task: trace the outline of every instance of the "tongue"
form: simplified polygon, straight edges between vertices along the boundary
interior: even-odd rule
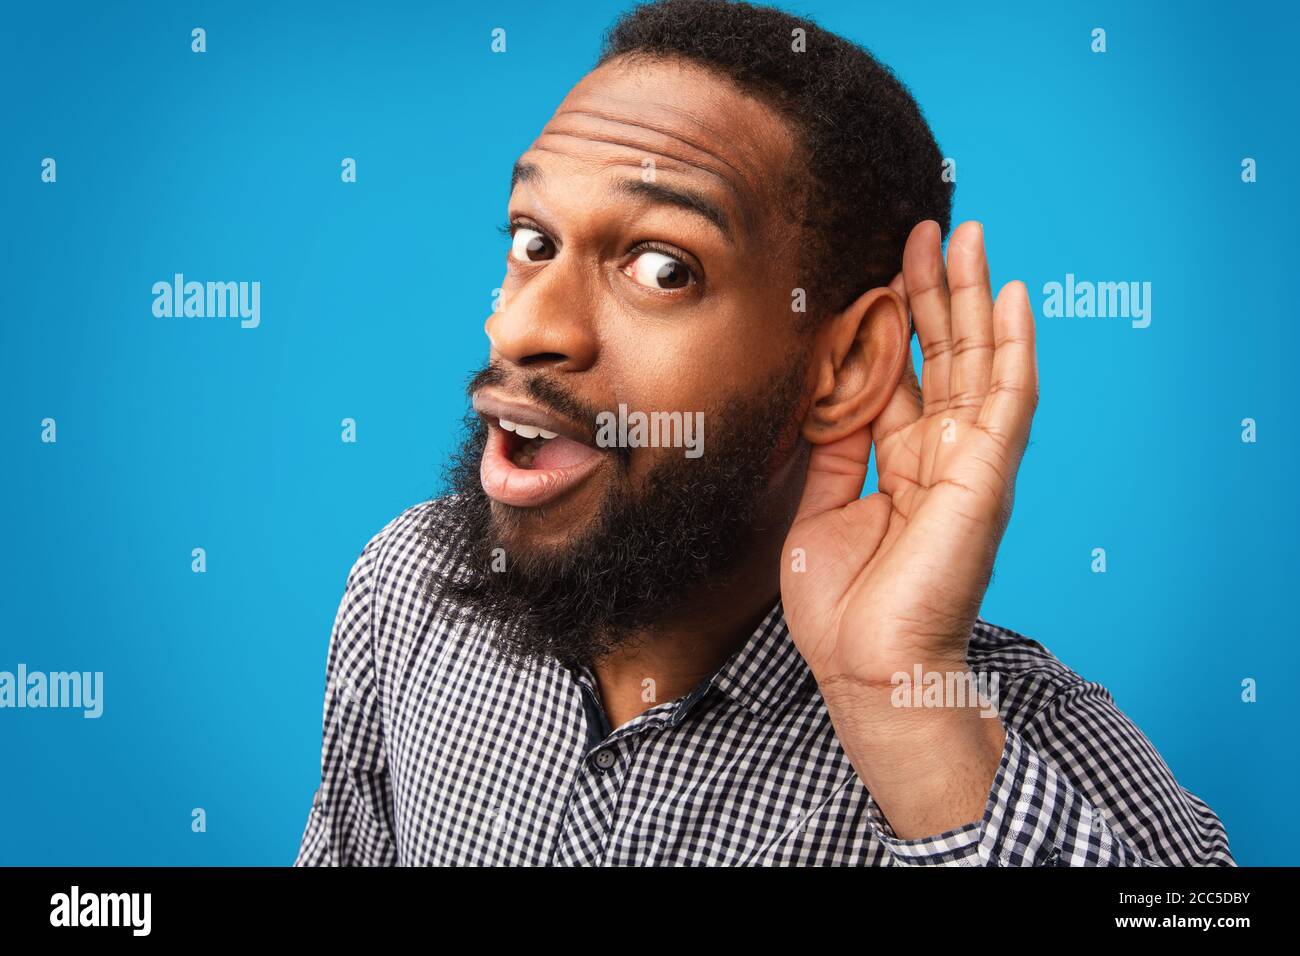
[[[530,467],[535,470],[545,470],[565,468],[579,463],[596,453],[596,450],[587,445],[562,437],[557,437],[543,442],[535,454]]]

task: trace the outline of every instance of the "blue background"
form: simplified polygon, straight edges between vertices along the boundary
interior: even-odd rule
[[[3,598],[0,669],[104,671],[105,715],[90,721],[75,711],[0,710],[0,864],[286,864],[293,859],[317,780],[326,646],[347,571],[366,540],[399,511],[436,491],[439,466],[456,442],[465,380],[486,355],[482,325],[502,275],[509,168],[587,67],[622,3],[387,4],[178,3],[7,4],[0,23],[0,196]],[[1294,13],[1257,5],[1244,12],[1202,4],[933,5],[821,2],[789,7],[870,47],[911,86],[958,171],[957,216],[985,222],[995,285],[1023,277],[1041,317],[1043,283],[1065,278],[1153,282],[1153,323],[1141,331],[1117,319],[1039,319],[1042,399],[984,617],[1039,639],[1074,669],[1106,685],[1187,787],[1219,813],[1241,864],[1297,864],[1300,822],[1290,803],[1297,786],[1295,417],[1283,380],[1298,346],[1292,282],[1297,255]],[[155,319],[151,285],[178,272],[199,280],[260,280],[262,326],[244,331],[235,320]],[[1090,573],[1092,548],[1107,548],[1109,572]],[[358,183],[340,182],[342,157],[357,158]],[[58,419],[58,444],[39,441],[44,417]],[[1240,702],[1242,678],[1259,681],[1258,703]],[[1094,26],[1108,30],[1108,53],[1089,51]],[[1258,443],[1240,441],[1242,417],[1258,420]],[[40,182],[43,157],[58,160],[58,183]],[[507,29],[508,53],[490,52],[492,28]],[[207,29],[208,52],[191,53],[191,28]],[[1242,184],[1240,161],[1258,160],[1259,182]],[[340,442],[342,418],[358,421],[358,443]],[[193,547],[207,549],[208,573],[191,573]],[[191,833],[192,808],[207,810],[207,833]]]

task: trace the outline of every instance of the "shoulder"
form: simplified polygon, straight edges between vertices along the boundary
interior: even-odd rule
[[[1046,681],[1060,685],[1068,684],[1081,679],[1040,642],[1012,629],[992,623],[981,617],[976,619],[968,648],[968,659],[974,669],[982,668],[999,672],[1006,677],[1026,677],[1037,675]]]
[[[996,675],[999,684],[998,695],[1003,715],[1018,724],[1031,720],[1055,701],[1072,699],[1075,695],[1102,696],[1109,702],[1109,694],[1101,685],[1087,680],[1058,659],[1044,644],[1012,629],[992,623],[980,617],[976,621],[968,647],[967,660],[973,672]]]
[[[375,660],[381,683],[395,662],[400,662],[433,637],[445,637],[457,609],[450,603],[429,598],[431,575],[453,565],[458,549],[451,546],[447,520],[455,517],[450,497],[424,500],[401,511],[369,538],[350,571],[336,629],[337,643]]]
[[[429,567],[449,559],[448,550],[443,543],[445,536],[440,533],[442,518],[446,515],[451,497],[422,500],[400,512],[369,538],[354,564],[351,576],[356,578],[359,585],[385,590],[394,586],[403,587],[415,584]]]

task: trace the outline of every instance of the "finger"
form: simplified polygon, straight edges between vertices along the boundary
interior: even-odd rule
[[[1002,287],[992,309],[995,346],[989,391],[977,421],[979,427],[995,437],[1017,460],[1027,443],[1032,419],[1038,401],[1038,381],[1035,345],[1035,324],[1026,286],[1023,282],[1013,281]]]
[[[805,486],[795,521],[842,507],[859,498],[865,481],[871,451],[871,434],[869,428],[863,427],[836,441],[812,446]]]
[[[909,318],[909,324],[911,323],[910,310],[906,288],[906,284],[903,273],[900,271],[889,284],[888,288],[899,296],[905,313]],[[911,325],[912,331],[914,333],[914,325]]]
[[[993,305],[982,224],[971,221],[962,224],[953,232],[948,244],[947,269],[951,300],[951,365],[949,403],[952,407],[981,408],[989,387],[994,348]]]
[[[903,256],[903,271],[908,298],[922,353],[921,385],[925,410],[946,408],[949,392],[951,336],[950,329],[950,305],[947,281],[941,250],[941,230],[936,222],[928,220],[917,225],[908,237]]]
[[[901,379],[885,408],[871,424],[872,438],[877,450],[877,467],[879,471],[888,453],[889,438],[899,431],[915,423],[923,413],[921,389],[909,354]]]

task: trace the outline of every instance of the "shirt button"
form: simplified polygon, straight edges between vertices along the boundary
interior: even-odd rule
[[[596,752],[593,758],[596,767],[603,771],[606,771],[613,767],[616,762],[616,755],[612,749],[603,749]]]

